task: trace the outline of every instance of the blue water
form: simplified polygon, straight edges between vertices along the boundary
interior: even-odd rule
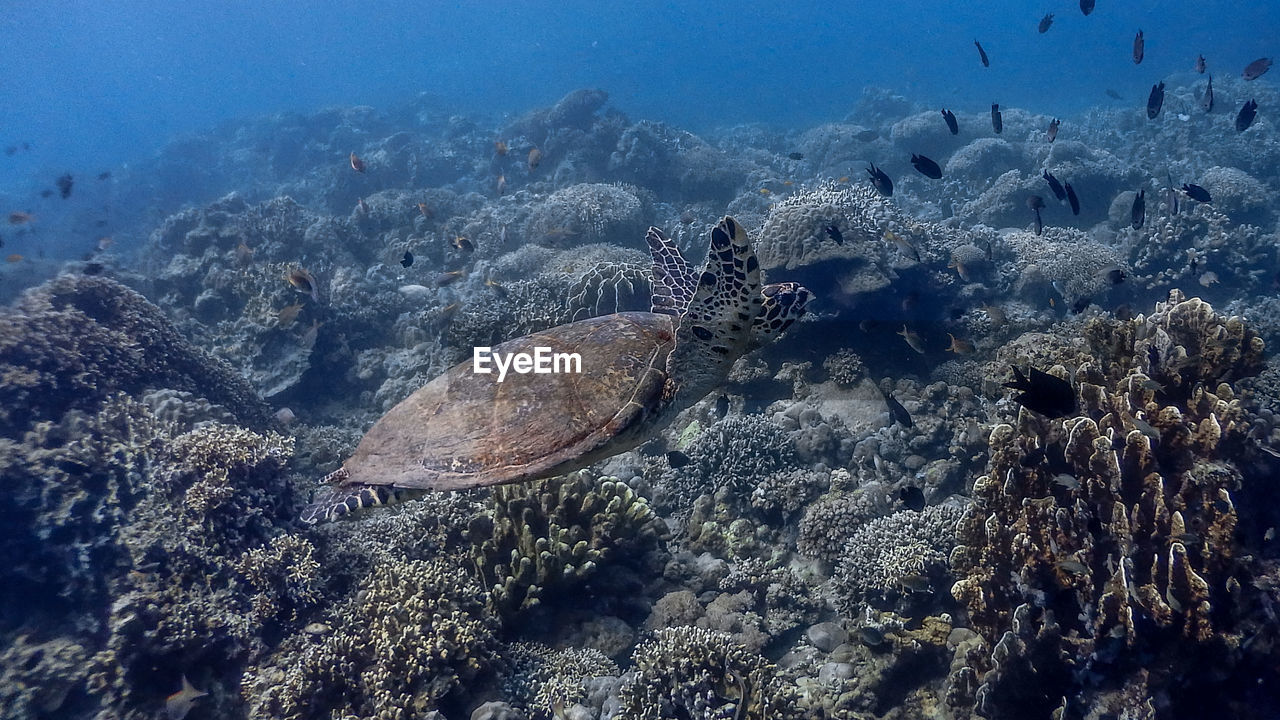
[[[794,2],[676,3],[603,1],[446,3],[392,2],[154,2],[5,4],[0,20],[5,49],[0,81],[0,147],[29,142],[31,151],[0,157],[0,189],[21,197],[68,170],[88,176],[147,156],[176,136],[209,128],[222,120],[291,110],[305,112],[327,105],[392,107],[423,91],[437,94],[461,113],[509,114],[548,104],[574,88],[594,86],[610,91],[613,105],[635,118],[664,120],[694,130],[752,121],[801,128],[848,115],[864,86],[887,87],[925,104],[980,111],[993,101],[1062,116],[1105,101],[1108,87],[1139,104],[1153,81],[1190,69],[1198,52],[1210,60],[1210,72],[1236,74],[1255,57],[1280,55],[1280,2],[1209,0],[1175,2],[1100,0],[1089,18],[1072,2]],[[1146,31],[1146,60],[1136,67],[1129,57],[1135,29]],[[972,41],[980,39],[993,61],[990,69],[981,68]],[[1046,11],[1058,16],[1048,34],[1038,34],[1035,26]]]

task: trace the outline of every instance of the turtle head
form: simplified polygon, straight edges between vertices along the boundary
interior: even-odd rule
[[[764,285],[761,289],[763,303],[752,325],[752,336],[750,345],[752,349],[766,345],[772,342],[804,314],[807,303],[814,297],[809,290],[794,281]]]

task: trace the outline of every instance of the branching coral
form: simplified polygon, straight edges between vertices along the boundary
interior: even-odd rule
[[[947,555],[955,548],[955,527],[964,511],[962,507],[954,505],[933,505],[921,511],[903,510],[888,516],[871,520],[854,532],[845,545],[837,568],[832,577],[832,585],[835,590],[837,607],[845,617],[856,617],[868,596],[882,594],[891,590],[903,590],[916,578],[936,579],[947,571]]]
[[[671,717],[716,718],[746,720],[782,720],[799,717],[793,688],[776,675],[773,667],[761,656],[735,643],[727,633],[686,626],[657,630],[653,639],[641,644],[634,653],[635,674],[625,681],[619,691],[620,709],[614,720],[654,720]]]
[[[986,717],[1009,717],[1029,711],[1043,713],[1063,695],[1073,696],[1090,687],[1084,669],[1140,680],[1150,694],[1185,697],[1231,686],[1228,678],[1246,666],[1237,633],[1251,607],[1243,562],[1236,552],[1236,499],[1244,478],[1237,462],[1247,451],[1248,414],[1227,381],[1257,372],[1263,344],[1239,319],[1217,316],[1204,302],[1174,294],[1149,317],[1095,325],[1087,332],[1096,353],[1074,372],[1082,409],[1075,416],[1050,421],[1023,410],[1014,424],[1000,424],[991,432],[989,472],[973,486],[974,504],[959,526],[960,545],[951,558],[959,579],[951,593],[968,608],[974,626],[994,650],[989,663],[978,670],[977,708]],[[1031,688],[1024,683],[1034,674],[1055,682]],[[1196,671],[1205,662],[1218,666],[1212,678]],[[1159,675],[1144,675],[1153,665],[1161,668]]]

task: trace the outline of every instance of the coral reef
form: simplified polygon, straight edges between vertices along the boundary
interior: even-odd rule
[[[618,666],[598,651],[587,649],[555,650],[549,646],[537,643],[515,642],[504,646],[502,656],[509,669],[504,675],[504,692],[516,707],[523,709],[531,720],[558,720],[553,707],[565,707],[581,703],[588,698],[584,680],[595,677],[618,675]]]
[[[762,657],[737,644],[725,633],[693,627],[674,627],[655,631],[653,639],[640,644],[632,658],[637,668],[623,683],[619,691],[620,708],[614,720],[654,720],[665,717],[695,717],[740,718],[744,720],[784,720],[801,716],[794,703],[794,690],[775,674],[774,668]]]
[[[496,487],[492,496],[492,514],[472,521],[473,560],[489,592],[490,607],[505,618],[539,605],[544,598],[573,591],[596,572],[599,567],[645,551],[665,534],[665,528],[644,499],[614,477],[592,477],[584,471],[563,478]]]
[[[1246,558],[1236,553],[1237,499],[1245,481],[1238,459],[1247,456],[1248,413],[1228,382],[1258,371],[1263,343],[1237,318],[1220,317],[1200,299],[1184,300],[1176,291],[1149,316],[1126,322],[1097,320],[1085,331],[1095,353],[1074,372],[1081,408],[1077,415],[1050,421],[1023,409],[1014,423],[998,425],[991,433],[989,472],[973,484],[973,506],[960,523],[952,564],[959,578],[951,592],[965,607],[991,654],[962,672],[976,711],[985,717],[1045,716],[1065,697],[1087,705],[1083,692],[1098,697],[1114,684],[1129,682],[1167,711],[1171,702],[1244,711],[1231,698],[1233,673],[1262,660],[1268,649],[1246,650],[1239,638],[1252,606]],[[1218,669],[1210,676],[1200,670],[1207,662]]]

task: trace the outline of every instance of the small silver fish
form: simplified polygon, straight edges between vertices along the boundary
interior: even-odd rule
[[[196,700],[201,697],[208,696],[207,692],[199,691],[191,685],[184,674],[181,679],[182,686],[180,690],[166,698],[165,705],[165,712],[169,720],[183,720],[193,707]]]

